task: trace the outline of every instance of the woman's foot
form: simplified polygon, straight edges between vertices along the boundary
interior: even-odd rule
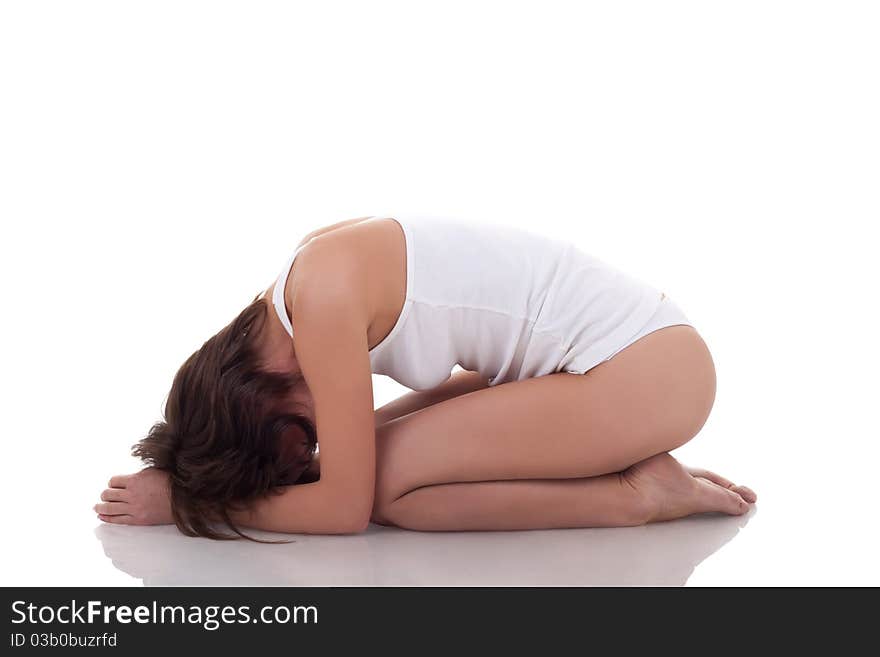
[[[636,464],[621,473],[621,478],[641,495],[646,504],[648,522],[671,520],[698,513],[717,512],[733,515],[740,515],[748,512],[750,504],[756,501],[756,493],[744,486],[738,486],[711,471],[685,467],[667,453],[661,453]]]

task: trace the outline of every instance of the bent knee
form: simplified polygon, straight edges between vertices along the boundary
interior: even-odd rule
[[[716,372],[712,356],[700,335],[692,327],[688,333],[680,355],[681,366],[675,388],[677,393],[671,398],[670,429],[672,445],[669,449],[676,449],[696,436],[706,423],[714,405],[717,387]]]
[[[694,347],[696,352],[692,363],[694,384],[693,395],[693,400],[690,429],[695,436],[704,425],[708,418],[714,405],[717,387],[716,371],[710,351],[700,335],[694,329],[693,334],[695,343]]]

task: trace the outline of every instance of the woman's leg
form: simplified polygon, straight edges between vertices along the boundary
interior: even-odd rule
[[[755,494],[748,488],[727,486],[708,479],[707,474],[717,481],[723,479],[712,473],[696,476],[682,466],[666,453],[653,457],[623,472],[578,479],[492,481],[432,485],[419,488],[400,497],[390,506],[388,516],[376,510],[373,515],[373,522],[422,531],[514,530],[588,527],[610,527],[631,526],[682,517],[696,513],[715,512],[739,515],[748,511],[748,502],[755,502]]]
[[[714,401],[715,377],[711,357],[699,335],[691,327],[675,326],[651,333],[583,376],[560,373],[478,390],[441,402],[386,423],[377,428],[377,481],[375,519],[396,524],[395,517],[413,515],[403,510],[440,495],[441,490],[417,492],[425,487],[449,484],[519,480],[584,479],[619,472],[650,457],[678,447],[694,436],[704,423]],[[538,495],[535,481],[532,486],[483,486],[478,490],[497,495],[501,491]],[[553,499],[553,491],[575,491],[578,483],[564,487],[548,484],[546,499]],[[603,481],[579,484],[582,490],[612,490]],[[469,496],[479,489],[459,489],[452,494]]]

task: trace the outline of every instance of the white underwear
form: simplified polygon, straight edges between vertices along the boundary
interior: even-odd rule
[[[664,295],[658,308],[641,330],[640,330],[620,347],[606,358],[605,362],[621,351],[641,338],[653,332],[663,328],[679,325],[684,325],[693,326],[684,313],[675,302],[671,300],[668,296]]]

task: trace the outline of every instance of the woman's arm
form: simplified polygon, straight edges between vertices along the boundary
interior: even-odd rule
[[[429,390],[409,392],[393,400],[375,411],[375,422],[377,426],[397,418],[440,402],[487,387],[488,383],[488,378],[476,372],[464,370],[455,373],[448,380],[436,387]]]
[[[368,310],[364,279],[357,266],[357,245],[350,239],[324,237],[313,241],[301,251],[288,288],[288,301],[292,316],[294,349],[302,372],[313,398],[317,433],[320,443],[320,479],[316,482],[285,487],[284,492],[267,497],[232,515],[233,522],[258,529],[296,533],[349,533],[361,531],[368,525],[373,503],[375,476],[375,437],[371,370],[367,343]]]
[[[372,391],[372,379],[367,340],[368,314],[365,278],[358,269],[358,247],[351,238],[339,239],[318,238],[302,249],[288,287],[288,300],[294,328],[294,347],[303,376],[308,383],[315,406],[316,428],[321,445],[320,480],[279,488],[280,492],[249,503],[245,509],[228,514],[236,525],[280,532],[330,534],[359,532],[368,526],[373,506],[375,478],[375,427]],[[103,521],[119,524],[164,524],[172,521],[167,472],[148,467],[137,474],[113,477],[95,509]]]

